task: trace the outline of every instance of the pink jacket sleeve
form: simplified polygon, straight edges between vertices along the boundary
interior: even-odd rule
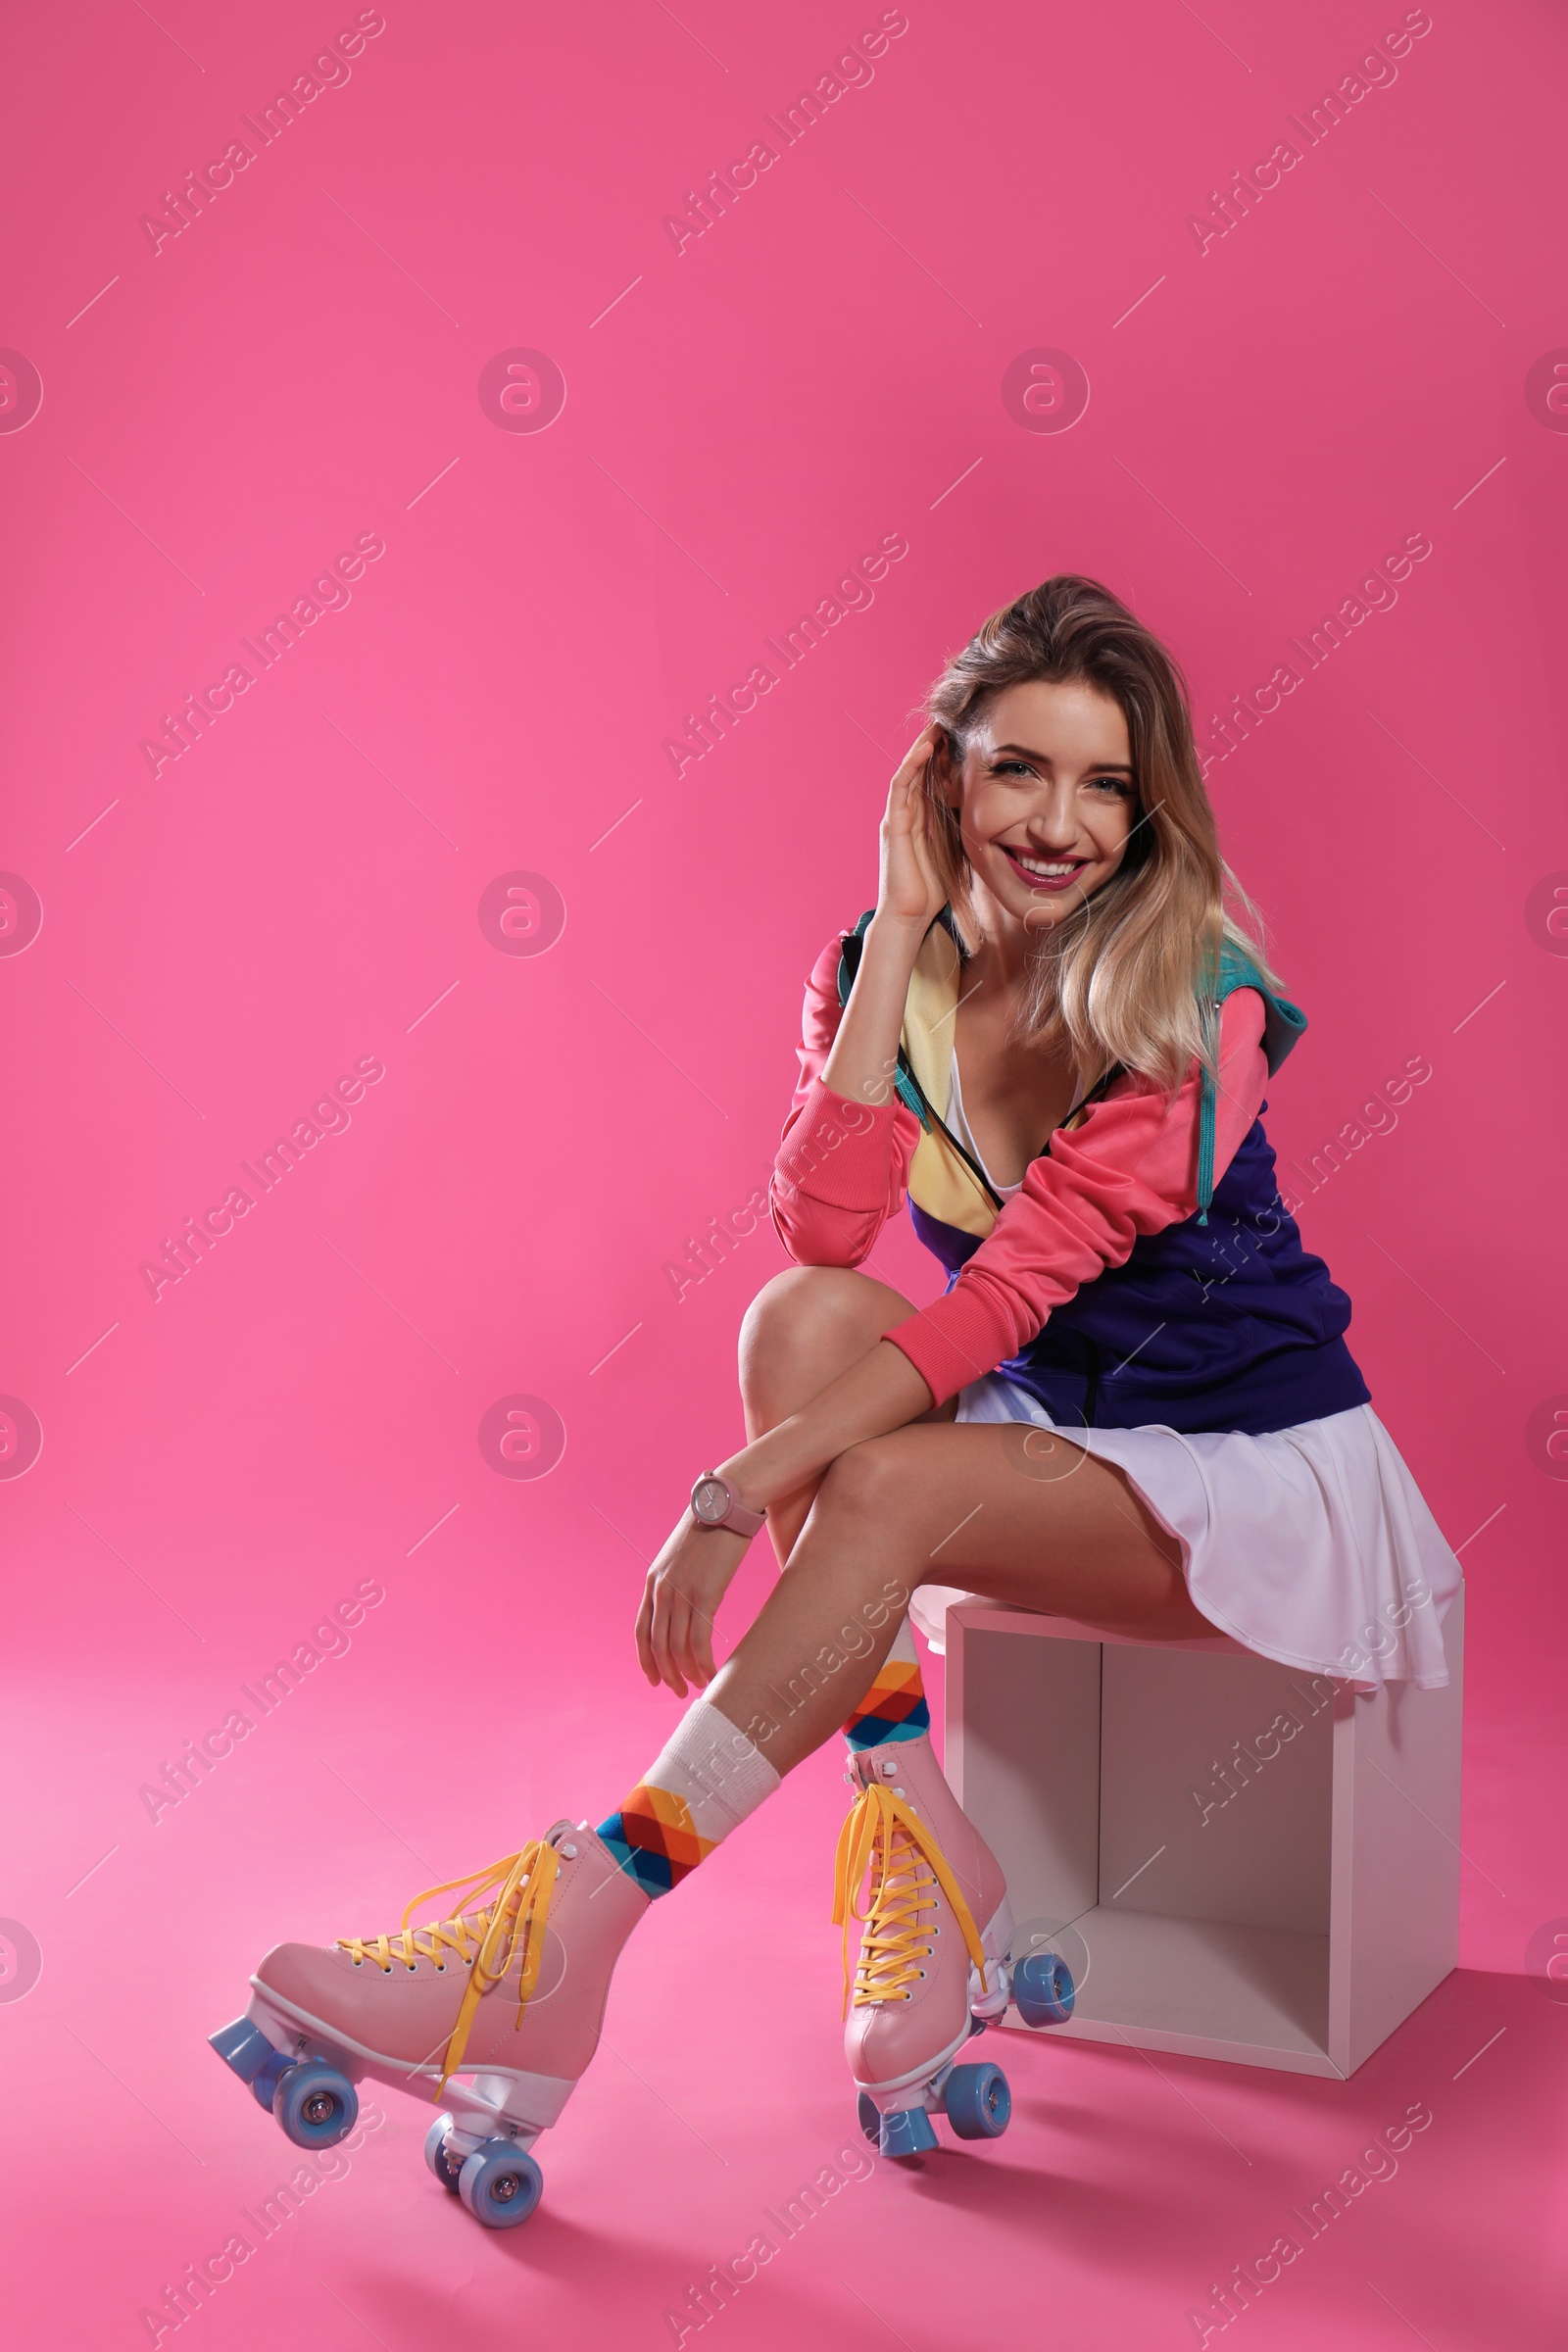
[[[1120,1080],[1072,1132],[1058,1130],[947,1295],[884,1335],[914,1364],[938,1404],[1026,1348],[1055,1308],[1107,1268],[1125,1263],[1139,1236],[1158,1232],[1196,1212],[1200,1075],[1196,1061],[1174,1100],[1142,1080]],[[1263,998],[1249,988],[1231,994],[1222,1011],[1214,1165],[1216,1183],[1258,1114],[1266,1082]]]
[[[792,1259],[802,1265],[855,1267],[867,1255],[883,1223],[901,1207],[920,1124],[901,1102],[876,1107],[840,1096],[820,1081],[842,1016],[836,987],[842,942],[835,937],[822,952],[808,981],[799,1053],[801,1072],[770,1184],[770,1210],[779,1237]]]

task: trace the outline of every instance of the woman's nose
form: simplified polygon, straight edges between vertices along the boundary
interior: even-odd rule
[[[1030,835],[1047,850],[1065,850],[1075,840],[1079,827],[1078,811],[1075,800],[1064,785],[1056,785],[1032,809],[1027,822]]]

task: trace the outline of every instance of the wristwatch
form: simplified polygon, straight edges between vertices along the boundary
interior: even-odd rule
[[[750,1510],[741,1503],[728,1482],[712,1471],[700,1475],[692,1490],[691,1508],[700,1526],[711,1528],[727,1528],[749,1538],[754,1537],[764,1525],[765,1511]]]

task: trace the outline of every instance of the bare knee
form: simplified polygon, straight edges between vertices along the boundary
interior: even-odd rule
[[[896,1439],[873,1439],[850,1447],[827,1468],[818,1494],[817,1512],[850,1537],[864,1535],[868,1549],[878,1552],[893,1541],[906,1522],[908,1488],[906,1466]]]
[[[739,1348],[740,1379],[749,1421],[757,1432],[771,1426],[798,1409],[869,1349],[883,1334],[913,1310],[893,1289],[850,1268],[794,1266],[770,1280],[752,1302],[743,1321]]]
[[[848,1448],[825,1471],[813,1507],[811,1526],[829,1540],[835,1588],[880,1597],[884,1613],[902,1614],[908,1601],[911,1580],[907,1572],[919,1549],[919,1535],[911,1515],[907,1458],[896,1436],[889,1439],[874,1439]]]
[[[826,1266],[792,1266],[770,1279],[751,1302],[743,1324],[743,1341],[775,1342],[803,1333],[811,1338],[841,1325],[866,1321],[868,1296],[885,1288],[854,1269]]]

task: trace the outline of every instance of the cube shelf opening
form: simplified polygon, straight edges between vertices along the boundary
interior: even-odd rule
[[[1223,1637],[1184,1643],[1148,1642],[981,1601],[956,1605],[948,1614],[947,1765],[955,1789],[1005,1869],[1018,1935],[1013,1947],[1060,1950],[1079,1986],[1073,2019],[1054,2033],[1305,2073],[1348,2077],[1456,1965],[1463,1593],[1443,1628],[1450,1681],[1442,1691],[1390,1684],[1374,1694],[1264,1659]]]

